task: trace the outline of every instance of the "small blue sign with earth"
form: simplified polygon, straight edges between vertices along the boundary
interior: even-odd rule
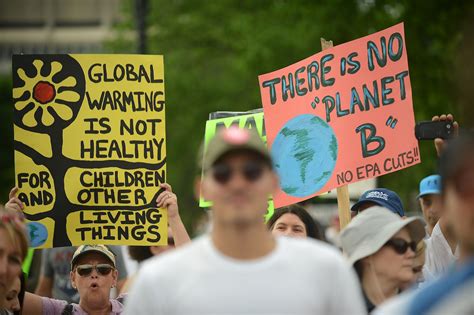
[[[38,222],[28,222],[27,224],[27,228],[30,241],[30,246],[34,247],[38,247],[44,244],[46,241],[48,237],[48,231],[46,227],[42,224]]]
[[[304,197],[312,195],[321,189],[328,181],[331,177],[336,164],[338,152],[338,146],[337,139],[332,128],[323,120],[317,116],[309,114],[305,114],[297,116],[286,123],[278,133],[272,146],[271,154],[273,159],[275,168],[280,178],[280,184],[281,188],[286,194],[297,197]]]

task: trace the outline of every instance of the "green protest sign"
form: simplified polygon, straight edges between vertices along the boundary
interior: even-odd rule
[[[228,128],[232,126],[237,126],[240,128],[251,129],[255,129],[266,144],[266,136],[263,112],[259,110],[257,111],[252,111],[247,113],[243,112],[217,112],[210,115],[211,119],[206,122],[205,133],[204,156],[207,149],[207,145],[212,138],[220,128]],[[273,215],[274,211],[273,200],[269,198],[267,212],[264,219],[267,220]],[[204,199],[201,194],[199,204],[200,208],[207,208],[211,206],[212,202]],[[215,117],[220,117],[218,118],[212,119]]]

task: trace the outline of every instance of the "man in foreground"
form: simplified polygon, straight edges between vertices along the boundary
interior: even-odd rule
[[[315,241],[282,237],[274,238],[264,224],[263,217],[266,211],[268,196],[275,192],[278,185],[278,178],[273,169],[269,153],[257,134],[248,130],[229,128],[220,131],[210,142],[203,163],[203,180],[198,184],[204,197],[213,202],[213,227],[212,232],[174,251],[152,259],[143,266],[126,302],[126,314],[320,314],[363,314],[364,310],[360,290],[354,273],[339,253],[328,245]]]

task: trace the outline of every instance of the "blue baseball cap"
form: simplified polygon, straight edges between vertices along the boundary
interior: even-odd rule
[[[431,175],[422,179],[420,182],[419,187],[419,194],[417,198],[419,198],[429,194],[441,194],[441,176],[436,174],[435,175]]]
[[[358,201],[352,206],[351,211],[358,211],[359,207],[366,203],[371,202],[388,209],[392,212],[402,217],[405,215],[402,202],[399,196],[393,191],[383,188],[378,188],[371,190],[369,190],[363,193]]]

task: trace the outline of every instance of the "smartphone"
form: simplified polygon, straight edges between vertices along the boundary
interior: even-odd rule
[[[454,131],[452,122],[446,121],[423,121],[416,124],[415,129],[415,135],[418,140],[432,140],[437,138],[446,139],[450,138]]]

